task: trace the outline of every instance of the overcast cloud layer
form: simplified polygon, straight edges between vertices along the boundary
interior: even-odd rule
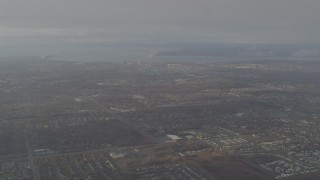
[[[28,41],[39,39],[81,42],[158,42],[162,43],[167,42],[211,42],[240,43],[320,43],[320,0],[0,0],[0,44],[9,41],[18,41],[22,39]]]

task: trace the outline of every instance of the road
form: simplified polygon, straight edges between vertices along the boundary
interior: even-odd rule
[[[41,180],[40,173],[38,167],[35,165],[34,160],[33,154],[33,150],[30,146],[26,137],[28,136],[25,136],[25,141],[28,152],[28,161],[30,165],[31,171],[32,169],[32,174],[33,180]]]

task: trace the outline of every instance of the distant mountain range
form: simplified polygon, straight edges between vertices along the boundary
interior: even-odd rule
[[[316,58],[320,57],[320,46],[305,45],[229,45],[231,46],[225,45],[214,45],[216,46],[204,47],[205,46],[198,47],[176,48],[159,50],[152,55],[155,56],[197,56],[220,57],[277,57],[282,58],[297,57],[301,57]]]

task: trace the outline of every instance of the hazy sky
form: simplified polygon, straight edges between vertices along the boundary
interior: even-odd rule
[[[0,0],[0,44],[9,41],[16,41],[23,40],[27,41],[46,40],[81,42],[164,42],[176,42],[180,43],[189,42],[211,42],[276,43],[320,43],[320,0]]]

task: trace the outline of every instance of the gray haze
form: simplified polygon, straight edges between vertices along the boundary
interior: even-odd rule
[[[199,42],[210,43],[214,42],[231,43],[320,43],[320,0],[314,0],[0,0],[0,45],[13,43],[31,43],[40,41],[45,42],[92,42],[115,43],[121,42],[140,43],[182,43]]]

